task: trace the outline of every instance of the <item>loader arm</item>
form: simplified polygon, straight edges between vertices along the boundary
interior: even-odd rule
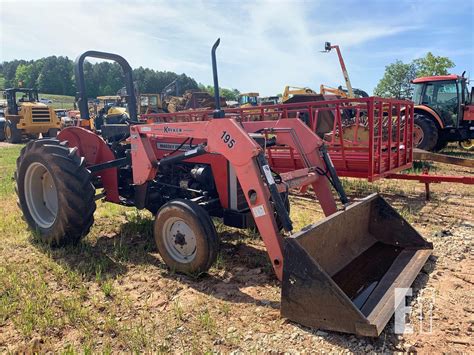
[[[194,157],[199,154],[220,154],[226,158],[234,168],[257,227],[261,235],[278,279],[282,280],[284,240],[278,229],[274,213],[275,207],[279,216],[283,212],[278,210],[279,194],[275,194],[277,188],[265,158],[263,148],[248,133],[264,129],[275,133],[277,144],[288,145],[297,151],[305,162],[306,167],[282,175],[284,183],[294,187],[312,185],[323,207],[325,214],[329,215],[337,211],[335,202],[326,178],[316,172],[317,168],[327,170],[318,152],[322,142],[304,123],[296,119],[286,119],[281,121],[255,122],[240,125],[236,120],[223,118],[202,122],[138,125],[131,127],[131,137],[133,173],[134,184],[141,185],[153,179],[166,158],[158,161],[154,153],[150,138],[162,139],[190,137],[205,140],[200,152],[198,147],[182,154],[184,159]],[[291,223],[285,209],[283,219],[288,218],[288,231],[291,231]]]

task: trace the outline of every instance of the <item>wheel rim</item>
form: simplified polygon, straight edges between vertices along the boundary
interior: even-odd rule
[[[197,244],[196,241],[196,237],[193,231],[187,223],[180,218],[172,217],[165,221],[162,228],[163,228],[164,243],[168,252],[173,258],[175,260],[181,263],[189,263],[193,261],[196,255]]]
[[[7,125],[5,128],[5,135],[8,140],[12,139],[11,138],[11,128]]]
[[[52,176],[43,164],[36,162],[28,166],[25,176],[24,185],[25,197],[29,212],[37,225],[42,228],[50,228],[55,222],[58,210],[58,196],[56,187]]]
[[[414,144],[415,146],[419,146],[422,142],[424,138],[424,133],[421,127],[415,124],[414,127],[414,133],[413,131],[414,137]]]
[[[473,149],[474,145],[474,139],[470,139],[460,142],[461,147],[467,150]]]

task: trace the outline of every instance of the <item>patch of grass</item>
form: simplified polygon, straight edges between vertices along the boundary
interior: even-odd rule
[[[124,237],[120,235],[120,238],[114,239],[113,246],[113,256],[115,260],[122,261],[127,261],[129,258],[130,252],[129,245],[124,241]]]
[[[344,190],[345,189],[346,193],[350,195],[363,196],[371,193],[380,192],[380,187],[373,183],[371,183],[366,180],[362,179],[346,178],[341,179]]]
[[[224,269],[225,265],[225,259],[221,252],[217,254],[216,260],[213,266],[214,268],[219,269]]]
[[[184,311],[180,302],[179,299],[176,299],[173,303],[173,308],[174,314],[177,319],[181,321],[183,321],[183,319]]]
[[[4,321],[9,318],[12,319],[13,323],[21,332],[24,336],[29,336],[36,332],[43,334],[51,327],[59,327],[63,324],[61,318],[56,315],[52,306],[51,290],[44,279],[30,272],[20,272],[14,268],[8,266],[0,269],[0,289],[3,290],[0,299],[0,320]]]
[[[63,309],[65,316],[65,322],[69,324],[77,326],[81,324],[88,325],[83,323],[92,317],[91,316],[86,308],[83,307],[82,298],[75,295],[73,296],[61,296],[59,299],[59,306]]]
[[[43,98],[48,99],[53,101],[53,103],[48,105],[52,107],[55,109],[73,109],[74,107],[74,103],[75,99],[74,96],[60,95],[43,93],[39,93],[39,98]]]
[[[140,319],[138,323],[124,330],[124,334],[123,334],[125,341],[126,339],[127,346],[132,352],[139,353],[142,349],[151,348],[154,342],[154,337],[150,336],[150,335],[146,326],[143,319]]]
[[[207,308],[205,310],[199,313],[198,318],[201,327],[205,330],[210,334],[215,334],[216,332],[216,322],[212,317]]]
[[[414,161],[412,167],[412,168],[403,171],[403,173],[408,173],[421,174],[425,168],[429,170],[431,172],[435,172],[437,169],[436,164],[435,166],[433,162],[425,161]]]
[[[6,197],[14,193],[14,188],[15,184],[14,177],[14,172],[16,169],[16,160],[18,157],[22,148],[25,145],[17,145],[10,147],[0,148],[0,198]]]
[[[101,202],[97,202],[97,209],[95,213],[96,218],[112,218],[120,216],[124,216],[126,211],[127,211],[127,208],[120,205],[116,204]]]
[[[121,229],[121,235],[126,238],[127,237],[139,235],[141,236],[150,237],[152,236],[153,226],[153,219],[150,218],[150,214],[146,211],[139,211],[135,209],[131,211],[127,211],[125,215],[126,221],[123,225]]]
[[[223,302],[220,309],[225,316],[228,316],[230,314],[231,308],[229,304],[225,302],[224,304]]]
[[[101,283],[101,289],[106,297],[111,297],[113,292],[113,281],[109,279]]]
[[[411,224],[414,222],[415,218],[415,213],[411,207],[410,205],[405,205],[407,206],[404,206],[400,209],[398,209],[398,213],[409,223]]]

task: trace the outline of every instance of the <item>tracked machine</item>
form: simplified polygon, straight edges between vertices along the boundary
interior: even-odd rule
[[[100,135],[80,127],[69,127],[60,132],[57,139],[44,139],[31,142],[23,149],[17,163],[16,179],[19,201],[26,220],[39,239],[54,246],[76,243],[88,233],[94,218],[95,202],[99,197],[108,202],[150,210],[155,216],[153,232],[158,250],[166,264],[178,273],[206,273],[218,255],[219,240],[211,217],[221,218],[225,225],[240,228],[256,227],[264,243],[275,274],[282,284],[281,316],[307,326],[367,336],[378,336],[396,309],[395,291],[410,286],[432,251],[432,245],[426,241],[381,197],[375,194],[356,202],[350,202],[344,192],[323,141],[298,118],[244,122],[233,116],[227,116],[220,108],[215,52],[220,41],[212,47],[216,109],[210,119],[192,122],[163,122],[139,124],[133,94],[128,97],[129,120],[122,124],[103,124]],[[289,213],[289,190],[310,186],[327,217],[294,233]],[[89,51],[80,56],[76,62],[81,118],[88,120],[82,65],[85,58],[89,56],[117,61],[123,69],[127,87],[132,87],[131,69],[125,59],[115,54]],[[268,155],[270,149],[292,149],[293,167],[277,171]]]

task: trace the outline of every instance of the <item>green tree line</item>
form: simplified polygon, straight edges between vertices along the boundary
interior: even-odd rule
[[[76,90],[74,76],[74,63],[68,57],[60,56],[51,56],[35,60],[18,60],[6,61],[0,64],[0,89],[11,87],[17,87],[21,81],[23,87],[35,88],[44,93],[63,95],[75,95]],[[124,86],[121,68],[117,63],[103,62],[95,63],[85,62],[84,70],[88,97],[96,97],[102,95],[114,95]],[[186,75],[167,71],[158,71],[147,68],[140,67],[133,70],[134,79],[138,86],[138,90],[143,93],[160,93],[167,85],[176,80],[178,84],[178,94],[182,95],[187,89],[199,89],[198,83],[192,78]]]
[[[227,100],[238,101],[239,95],[240,95],[240,91],[236,89],[230,89],[219,87],[219,95]],[[214,96],[214,87],[210,85],[204,86],[206,85],[200,84],[199,85],[199,89],[202,91],[207,91],[210,95]]]
[[[0,89],[17,86],[20,81],[24,87],[35,88],[44,93],[74,96],[76,91],[73,71],[74,67],[72,60],[63,56],[50,56],[36,60],[13,60],[0,63]],[[386,66],[385,73],[374,90],[374,95],[394,98],[411,99],[413,88],[410,81],[417,77],[433,75],[446,75],[449,69],[455,66],[454,62],[446,57],[436,56],[429,52],[425,57],[416,59],[408,63],[399,60]],[[182,95],[186,90],[195,89],[206,91],[213,95],[213,87],[199,84],[192,78],[186,75],[167,71],[158,71],[148,68],[141,67],[133,69],[134,78],[141,93],[161,93],[166,86],[175,80],[178,84],[178,94]],[[84,67],[88,98],[103,95],[114,95],[123,87],[122,72],[120,67],[117,63],[103,62],[95,63],[85,62]],[[240,93],[237,89],[220,88],[220,94],[228,100],[237,100]]]

